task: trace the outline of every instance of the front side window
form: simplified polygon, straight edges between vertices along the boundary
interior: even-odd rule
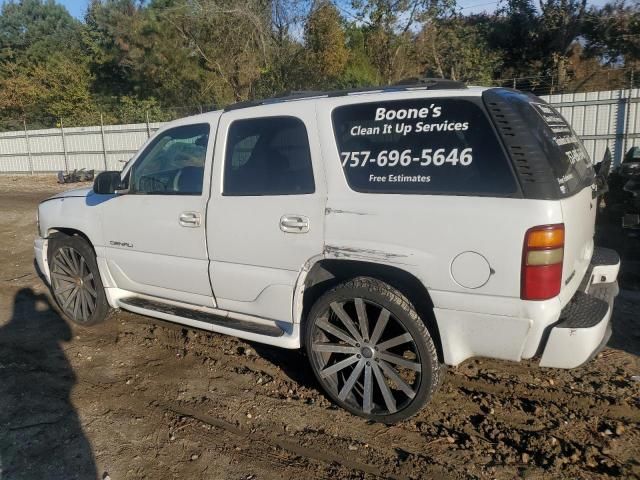
[[[177,127],[162,133],[151,143],[132,167],[129,184],[129,193],[148,194],[200,195],[202,191],[205,160],[210,128],[208,124],[197,124]]]
[[[339,156],[347,182],[352,189],[359,192],[418,194],[482,195],[509,196],[517,192],[517,185],[510,165],[484,111],[473,101],[461,98],[422,98],[418,99],[347,105],[335,109],[332,116]]]
[[[225,158],[223,194],[230,196],[292,195],[313,193],[315,189],[310,150],[306,128],[300,119],[293,117],[266,117],[234,121],[229,128]]]

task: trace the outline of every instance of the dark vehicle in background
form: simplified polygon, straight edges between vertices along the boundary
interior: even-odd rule
[[[626,153],[620,166],[613,170],[608,177],[608,191],[605,195],[605,202],[609,217],[613,222],[621,221],[623,228],[632,231],[640,231],[640,147],[632,147]]]

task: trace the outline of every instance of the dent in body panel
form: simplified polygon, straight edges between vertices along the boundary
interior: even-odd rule
[[[445,363],[454,366],[471,357],[480,356],[516,361],[521,360],[523,352],[533,321],[529,319],[496,315],[492,315],[434,308],[434,312],[441,338]]]
[[[292,310],[292,319],[294,323],[300,323],[302,320],[302,316],[304,308],[304,302],[303,304],[307,276],[317,262],[325,258],[324,254],[320,254],[314,256],[306,261],[302,267],[296,281],[293,293]]]
[[[372,215],[372,213],[356,211],[348,210],[338,209],[327,207],[325,209],[325,215],[336,214],[346,214],[363,216],[366,215]]]

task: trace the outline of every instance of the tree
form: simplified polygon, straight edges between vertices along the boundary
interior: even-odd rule
[[[157,9],[157,16],[166,26],[172,29],[181,41],[179,48],[183,53],[198,59],[205,81],[204,90],[221,103],[244,100],[251,96],[254,85],[259,78],[262,71],[268,66],[271,11],[269,5],[260,0],[198,0],[180,0],[172,3],[173,8]]]
[[[586,42],[585,54],[597,57],[607,64],[621,63],[627,66],[632,66],[640,63],[640,1],[636,0],[630,5],[623,0],[618,0],[605,5],[601,8],[591,7],[586,18],[583,31]]]
[[[357,20],[365,25],[366,45],[368,56],[378,72],[380,83],[390,84],[407,76],[414,73],[415,65],[410,59],[414,31],[417,25],[431,21],[444,12],[450,10],[454,4],[454,0],[352,0],[352,7],[356,12]]]
[[[489,49],[485,36],[478,26],[470,24],[463,18],[454,17],[445,21],[433,22],[425,26],[416,39],[416,56],[427,76],[444,77],[467,82],[489,83],[494,76],[494,72],[500,64],[500,54]]]
[[[540,55],[537,48],[539,41],[538,27],[539,19],[532,0],[506,0],[493,15],[476,15],[468,18],[469,23],[479,26],[486,32],[485,36],[488,49],[495,52],[499,52],[502,59],[502,75],[512,77],[529,76],[538,72],[540,67]]]
[[[540,52],[544,55],[541,63],[548,73],[555,76],[557,80],[557,87],[562,89],[567,81],[567,59],[570,53],[570,48],[580,35],[582,31],[584,18],[586,10],[586,0],[541,0],[540,7],[542,12],[540,18],[540,40],[539,44]]]
[[[344,72],[349,56],[345,41],[345,35],[340,16],[335,6],[325,0],[315,9],[309,17],[305,27],[304,37],[307,54],[307,62],[311,77],[316,79],[317,87],[331,87]]]
[[[0,12],[0,61],[31,62],[43,61],[54,52],[63,53],[71,57],[79,53],[79,43],[80,23],[72,17],[63,6],[57,4],[52,0],[22,0],[18,2],[11,1],[2,4]]]

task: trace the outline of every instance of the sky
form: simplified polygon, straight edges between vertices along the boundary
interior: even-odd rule
[[[75,17],[79,19],[83,19],[85,13],[90,0],[58,0],[57,4],[59,3],[65,6],[70,13]]]
[[[489,12],[493,12],[497,5],[498,1],[486,0],[458,0],[458,5],[464,14],[480,13],[484,11]],[[83,19],[89,0],[57,0],[58,2],[64,5],[73,16],[79,19]],[[605,4],[607,0],[591,0],[587,4],[597,6],[601,6]]]

